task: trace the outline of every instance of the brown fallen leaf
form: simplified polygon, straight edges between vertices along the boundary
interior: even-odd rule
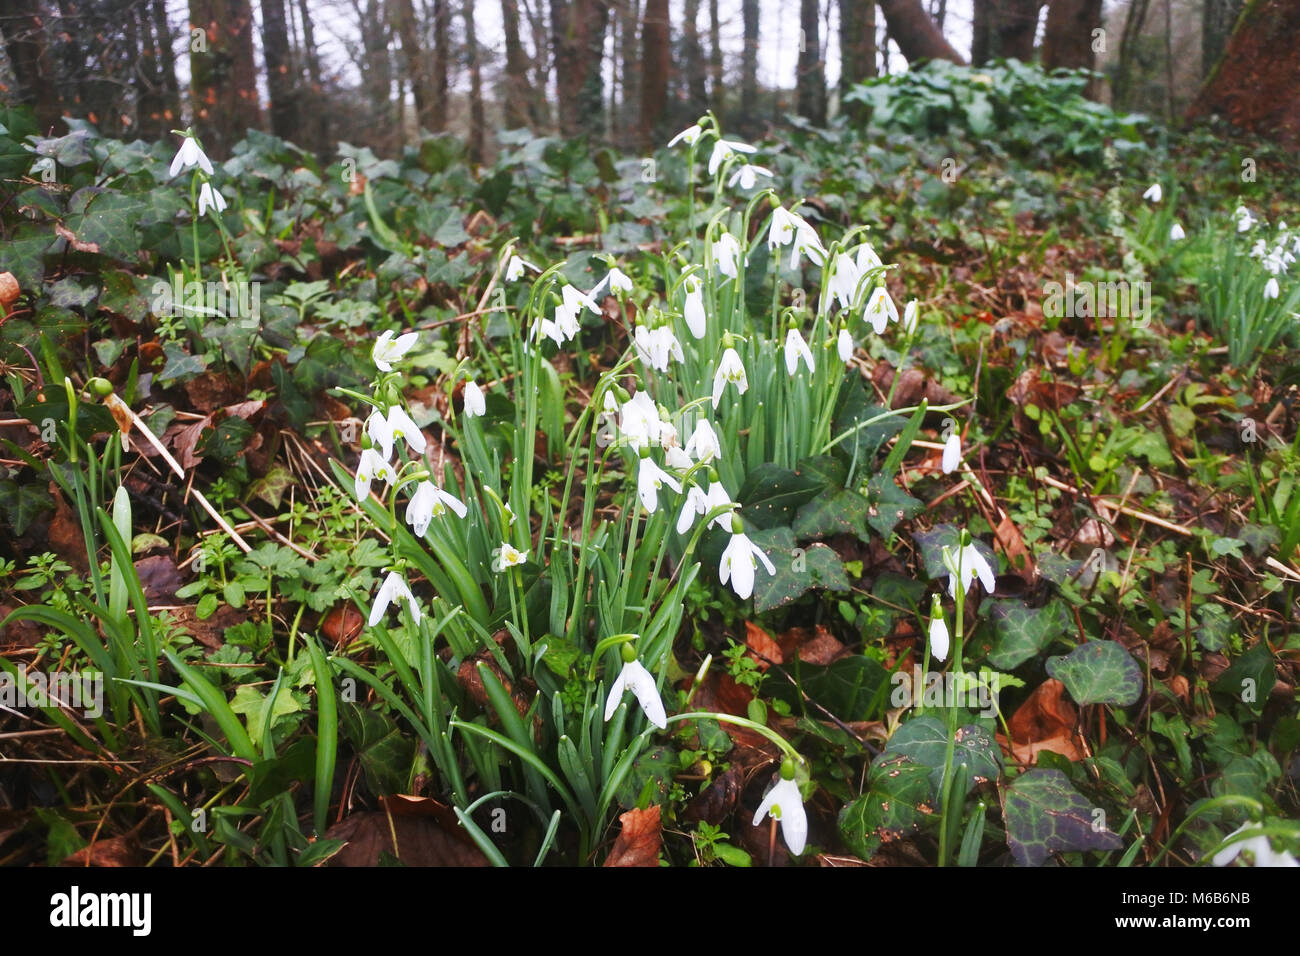
[[[171,556],[166,554],[145,557],[135,561],[134,565],[147,601],[151,604],[172,604],[176,593],[184,584],[182,576]]]
[[[20,286],[13,274],[9,272],[2,272],[0,276],[0,316],[7,317],[9,308],[18,297],[20,293]]]
[[[408,867],[484,867],[490,863],[477,847],[467,845],[434,817],[371,811],[351,814],[326,832],[325,838],[345,840],[345,846],[328,861],[331,867],[371,867],[379,865],[382,853],[388,853]]]
[[[365,619],[358,609],[352,603],[340,603],[327,613],[321,625],[324,637],[335,647],[345,646],[355,639],[361,632]]]
[[[603,865],[607,867],[658,867],[658,857],[662,842],[662,828],[660,808],[655,805],[642,810],[633,809],[620,815],[621,830]]]
[[[66,240],[69,245],[74,251],[98,254],[100,249],[97,243],[79,240],[75,234],[61,223],[56,223],[55,228],[56,234],[60,237]]]
[[[751,621],[745,621],[746,643],[751,652],[748,656],[755,660],[759,671],[764,672],[773,664],[780,664],[784,662],[784,657],[780,645],[762,628]]]
[[[60,865],[67,867],[134,867],[142,864],[138,854],[139,848],[137,841],[128,833],[117,837],[96,840],[65,858]]]
[[[1058,680],[1048,679],[1036,689],[1017,709],[1008,722],[1009,737],[997,733],[997,740],[1003,750],[1023,765],[1035,764],[1039,751],[1051,751],[1062,755],[1073,762],[1083,759],[1084,755],[1076,734],[1077,710],[1065,695],[1065,685]]]

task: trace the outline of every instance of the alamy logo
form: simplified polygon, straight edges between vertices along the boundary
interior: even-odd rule
[[[148,936],[151,931],[151,894],[146,892],[124,893],[82,893],[77,885],[73,885],[68,893],[56,893],[51,898],[50,926],[65,928],[90,927],[130,927],[135,936]]]
[[[49,674],[35,670],[23,673],[21,681],[8,671],[0,671],[0,708],[18,709],[56,706],[65,708],[82,710],[85,717],[95,719],[103,715],[103,674],[95,671],[71,672],[54,671]]]
[[[171,283],[159,279],[153,285],[151,310],[154,314],[172,316],[183,313],[225,318],[240,318],[244,327],[255,327],[260,321],[261,283],[256,281],[191,281],[182,283],[178,274]]]
[[[927,708],[960,707],[978,711],[981,717],[993,718],[999,713],[998,704],[1001,674],[995,671],[983,670],[976,672],[957,671],[939,672],[928,671],[923,674],[919,665],[913,667],[912,672],[896,671],[891,676],[891,707],[898,708],[921,705]]]
[[[1066,272],[1066,283],[1048,282],[1043,288],[1046,299],[1043,305],[1043,314],[1050,318],[1125,318],[1133,320],[1134,326],[1144,326],[1149,320],[1151,295],[1149,282],[1130,282],[1123,280],[1112,282],[1075,281],[1072,273]]]

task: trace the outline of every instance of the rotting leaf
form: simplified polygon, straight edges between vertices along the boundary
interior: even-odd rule
[[[651,805],[643,810],[633,809],[621,814],[619,818],[622,828],[612,848],[603,865],[607,867],[657,867],[662,840],[660,807]]]

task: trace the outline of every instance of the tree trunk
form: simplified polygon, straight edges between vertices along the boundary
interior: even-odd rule
[[[506,61],[502,97],[507,128],[535,127],[537,120],[532,107],[533,97],[528,72],[528,59],[523,47],[520,35],[520,18],[517,0],[501,0],[503,27],[505,38]]]
[[[1202,27],[1202,79],[1208,77],[1221,58],[1228,39],[1244,5],[1244,0],[1204,0]]]
[[[433,26],[433,49],[430,61],[432,73],[429,88],[432,99],[429,107],[427,124],[430,131],[436,133],[445,132],[448,120],[449,94],[449,69],[450,47],[448,38],[450,15],[448,8],[448,0],[433,0],[427,9]]]
[[[910,65],[919,60],[941,59],[965,66],[965,60],[948,42],[923,7],[920,0],[880,0],[879,6],[884,16],[889,33]]]
[[[196,129],[210,154],[226,154],[250,127],[260,127],[260,120],[253,49],[253,18],[249,0],[190,0],[191,26],[204,31],[205,52],[191,43],[190,57],[194,111]]]
[[[642,25],[642,57],[640,135],[642,149],[649,150],[661,139],[662,122],[667,103],[670,56],[669,51],[670,26],[668,0],[646,0]]]
[[[698,30],[699,0],[685,0],[684,19],[682,30],[682,40],[683,64],[690,109],[694,112],[703,112],[707,107],[707,98],[703,49],[701,44]]]
[[[307,0],[297,0],[303,33],[304,56],[310,88],[303,101],[305,115],[304,127],[308,132],[307,139],[313,149],[319,151],[326,149],[329,144],[329,130],[328,111],[324,106],[324,93],[319,58],[316,47],[313,21],[307,7]]]
[[[261,0],[263,52],[266,66],[268,91],[270,96],[270,130],[277,136],[287,140],[296,140],[301,109],[297,101],[296,83],[291,69],[283,0]]]
[[[840,41],[841,63],[840,89],[843,94],[847,92],[856,84],[877,74],[875,39],[876,24],[874,0],[840,0]]]
[[[1016,59],[1027,62],[1033,59],[1034,42],[1039,14],[1044,0],[975,0],[972,39],[972,62],[980,66],[994,59]]]
[[[1050,0],[1042,52],[1042,66],[1048,70],[1059,68],[1093,70],[1095,62],[1094,39],[1093,32],[1102,26],[1102,0]],[[1093,81],[1088,86],[1085,94],[1094,100],[1098,95],[1097,83]]]
[[[1250,0],[1234,28],[1221,60],[1203,86],[1186,114],[1189,119],[1215,114],[1252,133],[1275,140],[1287,149],[1300,149],[1300,56],[1296,55],[1296,38],[1300,36],[1300,0]]]
[[[55,72],[37,0],[20,0],[10,14],[11,19],[5,23],[6,53],[16,78],[20,93],[19,100],[33,106],[38,130],[43,134],[50,133],[60,116]]]
[[[826,95],[824,66],[821,60],[819,0],[800,0],[800,42],[796,83],[796,113],[818,126],[824,125],[826,116]]]
[[[579,51],[580,72],[582,81],[578,91],[578,129],[596,137],[604,134],[604,115],[603,66],[605,39],[609,23],[609,0],[584,0],[578,6],[585,22],[582,33],[584,42]]]
[[[638,0],[625,0],[619,9],[620,23],[620,73],[622,81],[622,94],[618,133],[621,141],[626,148],[636,148],[640,142],[640,81],[641,67],[638,42],[639,8]]]
[[[757,55],[759,40],[760,10],[759,0],[742,0],[743,38],[741,93],[741,127],[747,134],[757,128],[758,89],[757,76]]]
[[[710,58],[709,62],[711,107],[720,118],[723,114],[724,94],[724,68],[720,37],[719,0],[709,0],[710,34]]]
[[[486,125],[479,60],[479,54],[474,21],[474,0],[464,0],[463,13],[466,29],[466,62],[470,77],[470,118],[468,144],[470,160],[475,163],[482,163],[484,158],[484,141]]]

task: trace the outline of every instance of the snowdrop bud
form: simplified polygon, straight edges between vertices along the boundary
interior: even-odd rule
[[[1175,222],[1170,229],[1170,241],[1179,241],[1185,238],[1185,233],[1183,228],[1180,223]]]
[[[620,647],[621,658],[626,663],[630,663],[636,660],[636,652],[632,642],[625,642]]]
[[[739,516],[733,513],[731,523],[732,534],[742,534],[744,531],[744,526],[742,521]]]

